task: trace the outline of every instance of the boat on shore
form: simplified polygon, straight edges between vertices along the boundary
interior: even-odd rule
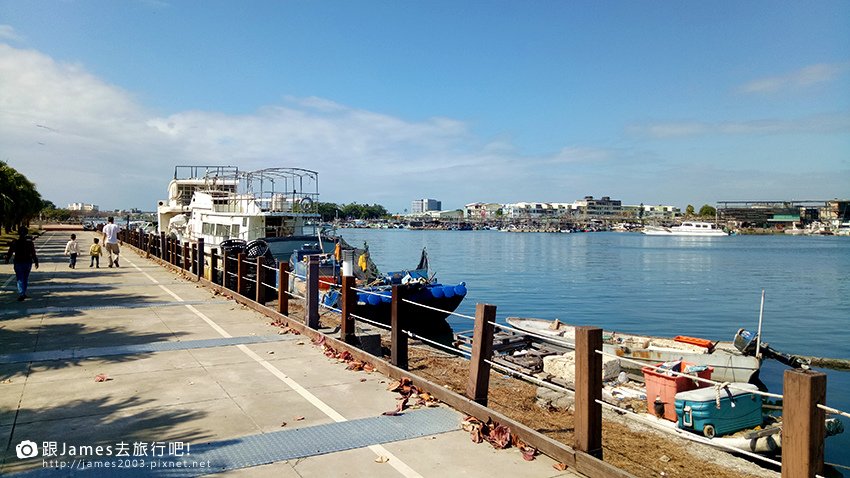
[[[728,382],[744,382],[757,381],[761,362],[759,358],[741,352],[733,342],[716,342],[688,337],[667,338],[603,331],[603,352],[637,361],[645,365],[681,360],[697,365],[714,367],[714,380]],[[557,320],[549,320],[533,318],[507,317],[506,321],[510,326],[521,331],[528,332],[541,339],[570,348],[575,348],[575,326]],[[620,367],[640,373],[641,366],[623,361]]]
[[[706,222],[686,221],[679,225],[670,227],[656,226],[645,226],[641,233],[646,235],[661,236],[681,236],[704,237],[717,237],[728,236],[729,233],[717,227],[717,224]]]

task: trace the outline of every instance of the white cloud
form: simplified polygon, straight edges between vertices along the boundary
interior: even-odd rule
[[[790,90],[806,88],[818,84],[831,82],[836,79],[848,69],[848,64],[844,63],[837,63],[835,64],[820,64],[810,65],[796,71],[783,75],[756,79],[738,87],[737,91],[747,94],[758,94],[773,93]]]
[[[679,121],[637,124],[628,127],[627,132],[633,135],[661,139],[691,137],[711,135],[767,135],[790,134],[829,134],[843,132],[850,132],[850,115],[846,114],[825,114],[793,119],[770,119],[746,121],[705,122],[693,121]]]
[[[0,24],[0,41],[23,41],[23,38],[19,35],[17,33],[13,27],[9,25]]]

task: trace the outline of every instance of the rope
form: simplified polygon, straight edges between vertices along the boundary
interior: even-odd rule
[[[595,352],[601,355],[634,364],[653,369],[655,371],[662,371],[666,373],[670,373],[676,376],[683,376],[703,383],[707,383],[716,386],[727,386],[720,382],[688,374],[682,372],[678,372],[652,365],[646,364],[646,363],[618,356],[597,350]],[[783,395],[742,388],[732,384],[728,384],[728,388],[739,390],[764,396],[773,398],[782,399]]]
[[[341,309],[338,309],[320,302],[320,306],[330,310],[333,311],[337,312],[341,314],[342,313]]]
[[[274,290],[277,291],[278,289],[277,287],[271,284],[268,284],[264,282],[261,282],[261,285]]]
[[[820,404],[817,404],[817,407],[831,414],[839,415],[850,418],[850,413],[849,413]]]
[[[297,294],[290,292],[285,292],[289,295],[294,298],[302,300],[306,300],[306,297],[297,295]]]
[[[661,425],[645,418],[634,412],[596,399],[595,402],[605,407],[615,410],[628,416],[652,426],[667,431],[674,430],[676,434],[697,442],[730,450],[736,453],[740,453],[766,462],[781,467],[781,463],[761,455],[729,446],[722,443],[713,441],[695,434]]]
[[[278,272],[278,269],[275,267],[270,266],[265,264],[262,264],[262,266],[263,268],[271,270],[271,271]]]
[[[402,301],[411,304],[428,309],[448,314],[470,319],[474,321],[476,319],[473,317],[467,316],[457,313],[444,310],[430,306],[415,302],[411,301],[407,299],[402,299]]]
[[[299,275],[294,272],[295,271],[290,271],[289,273],[290,275],[295,277],[306,281],[306,276]]]
[[[367,294],[380,296],[382,297],[385,295],[375,292],[357,288],[352,288],[353,291],[360,292]]]
[[[536,384],[556,391],[574,394],[574,391],[568,389],[539,379],[537,378],[509,368],[497,363],[493,362],[489,359],[484,361],[495,368],[511,375],[517,376]]]
[[[391,330],[391,327],[384,324],[379,323],[353,314],[351,314],[351,317],[355,318],[356,320],[364,322],[382,329],[387,330]]]
[[[418,335],[409,331],[402,330],[402,332],[406,334],[410,337],[419,340],[437,347],[438,348],[445,350],[455,355],[462,355],[462,357],[468,360],[471,355],[471,353],[455,348],[437,342]]]

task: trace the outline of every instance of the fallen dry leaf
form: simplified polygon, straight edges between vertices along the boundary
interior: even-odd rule
[[[296,422],[297,421],[301,421],[305,419],[305,417],[303,416],[297,416],[299,417],[295,417]]]
[[[12,380],[11,379],[7,379],[0,382],[0,383],[4,384],[8,384],[12,383]]]
[[[375,459],[376,464],[377,463],[385,463],[389,461],[389,458],[385,456],[380,456]]]
[[[553,468],[554,468],[559,471],[564,471],[567,469],[567,465],[563,463],[558,462],[558,463],[553,464]]]
[[[287,421],[286,423],[285,421],[281,423],[280,427],[285,427],[287,425]]]
[[[95,378],[95,382],[104,382],[110,380],[110,378],[105,374],[98,374]]]

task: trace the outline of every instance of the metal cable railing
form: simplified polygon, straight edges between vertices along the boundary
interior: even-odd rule
[[[402,332],[410,337],[441,349],[445,350],[454,355],[458,355],[467,360],[471,359],[472,354],[463,350],[445,345],[440,343],[416,334],[410,331],[402,330]]]
[[[575,344],[561,340],[556,337],[548,336],[543,335],[532,332],[521,330],[505,325],[494,322],[488,322],[492,325],[503,330],[511,331],[522,335],[526,335],[538,338],[560,345],[562,345],[568,348],[575,348]]]
[[[485,360],[490,366],[509,374],[526,380],[536,384],[556,391],[574,394],[574,391],[568,389],[549,382],[547,382],[532,376],[510,368],[489,360]]]
[[[817,407],[821,409],[830,414],[838,415],[850,418],[850,413],[845,412],[825,405],[817,404]]]

